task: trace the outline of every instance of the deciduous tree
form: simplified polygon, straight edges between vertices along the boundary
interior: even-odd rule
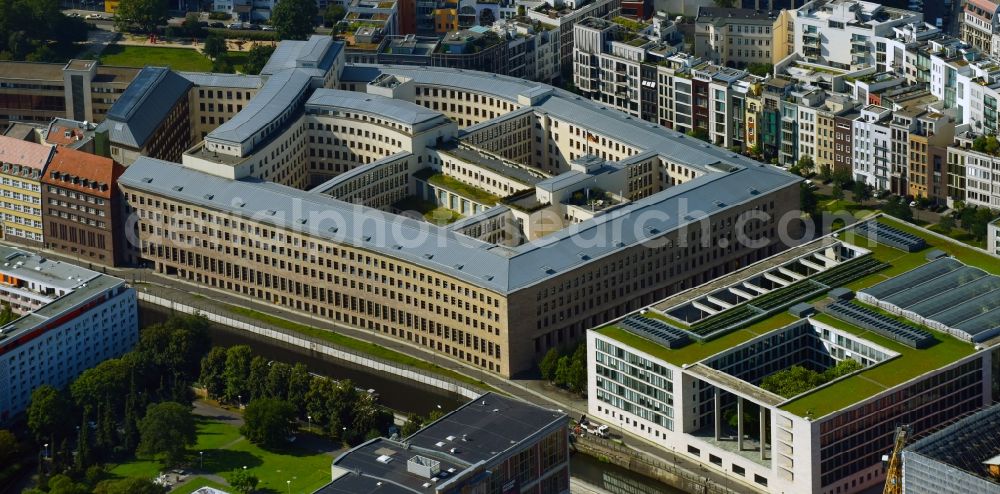
[[[164,460],[167,465],[175,465],[181,462],[184,458],[187,446],[195,444],[197,438],[195,422],[189,407],[176,402],[165,402],[149,406],[145,417],[139,422],[140,441],[138,449],[138,454],[153,456],[160,454],[164,455]]]
[[[279,39],[303,40],[313,33],[313,23],[319,13],[314,0],[283,0],[272,10],[271,23],[276,29]]]
[[[296,413],[294,407],[286,401],[277,399],[264,397],[255,399],[247,405],[244,415],[245,424],[239,431],[250,441],[268,448],[280,447],[286,443],[291,433],[291,421]]]

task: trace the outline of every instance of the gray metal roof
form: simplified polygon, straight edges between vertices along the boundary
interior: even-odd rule
[[[280,43],[261,71],[261,75],[268,76],[286,69],[299,68],[312,68],[326,71],[332,67],[333,61],[343,48],[343,43],[335,41],[329,36],[313,35],[306,41],[285,40]]]
[[[174,163],[142,157],[125,170],[119,181],[121,185],[230,213],[306,234],[371,251],[444,272],[473,284],[502,293],[508,289],[508,259],[489,251],[493,245],[420,221],[341,201],[322,194],[312,193],[276,184],[257,181],[235,181],[193,170]]]
[[[374,115],[410,126],[431,120],[444,118],[441,113],[404,100],[389,98],[383,96],[353,91],[321,88],[315,90],[306,103],[307,107],[327,107],[340,108]]]
[[[309,86],[313,76],[308,71],[293,70],[282,71],[269,77],[264,85],[257,94],[241,111],[208,134],[207,139],[215,141],[225,141],[239,144],[251,139],[256,133],[276,120],[299,100]]]
[[[237,144],[242,144],[253,138],[257,133],[277,120],[290,108],[296,112],[303,101],[303,96],[312,83],[314,77],[321,78],[333,67],[335,59],[342,49],[343,43],[334,40],[328,36],[313,35],[308,41],[282,41],[270,58],[261,73],[266,79],[255,97],[236,115],[208,134],[207,140],[220,141]]]
[[[180,98],[185,97],[191,85],[190,81],[164,67],[144,67],[107,113],[104,128],[108,130],[111,142],[141,149]]]
[[[177,74],[186,79],[196,86],[205,87],[235,88],[246,89],[256,89],[262,86],[264,79],[260,76],[256,75],[211,73],[195,72],[177,72]]]

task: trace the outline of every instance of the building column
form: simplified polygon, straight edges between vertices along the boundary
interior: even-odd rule
[[[766,407],[761,405],[760,408],[759,422],[760,426],[760,434],[759,438],[760,448],[760,460],[766,460],[766,449],[767,439],[765,435],[766,433]]]
[[[743,443],[744,431],[744,421],[743,412],[744,404],[742,396],[737,396],[737,416],[738,442],[738,451],[743,451],[744,447]]]
[[[714,391],[714,436],[716,441],[720,440],[721,419],[720,392],[719,388],[715,386]]]

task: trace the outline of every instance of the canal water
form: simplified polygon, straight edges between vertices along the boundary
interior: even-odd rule
[[[447,412],[455,409],[467,401],[461,396],[418,383],[380,374],[363,367],[341,361],[301,348],[214,323],[210,323],[209,332],[213,345],[225,347],[244,344],[252,347],[255,353],[269,359],[293,364],[298,362],[305,363],[311,372],[338,380],[349,379],[359,388],[376,390],[383,405],[403,413],[415,413],[426,415],[439,406],[442,411]],[[574,454],[571,460],[571,471],[573,476],[613,494],[679,494],[683,492],[583,454]],[[170,313],[169,309],[140,302],[140,319],[142,327],[160,322],[166,319]]]

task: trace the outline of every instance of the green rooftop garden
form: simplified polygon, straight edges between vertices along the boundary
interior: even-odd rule
[[[944,333],[925,328],[940,341],[929,348],[920,350],[899,343],[867,330],[857,327],[825,314],[820,314],[812,317],[817,321],[862,337],[871,342],[901,354],[896,358],[871,367],[848,378],[806,394],[782,406],[782,409],[800,416],[818,418],[861,401],[902,383],[971,355],[975,350],[972,344],[964,342]]]
[[[613,324],[596,330],[600,334],[605,335],[631,347],[677,366],[698,362],[708,357],[771,331],[789,325],[799,319],[785,311],[755,324],[706,342],[693,342],[683,347],[676,349],[668,349],[650,340],[646,339]]]
[[[431,184],[445,189],[479,203],[492,206],[496,204],[500,201],[500,197],[474,186],[465,183],[429,168],[426,168],[414,174],[414,177],[425,181]]]

